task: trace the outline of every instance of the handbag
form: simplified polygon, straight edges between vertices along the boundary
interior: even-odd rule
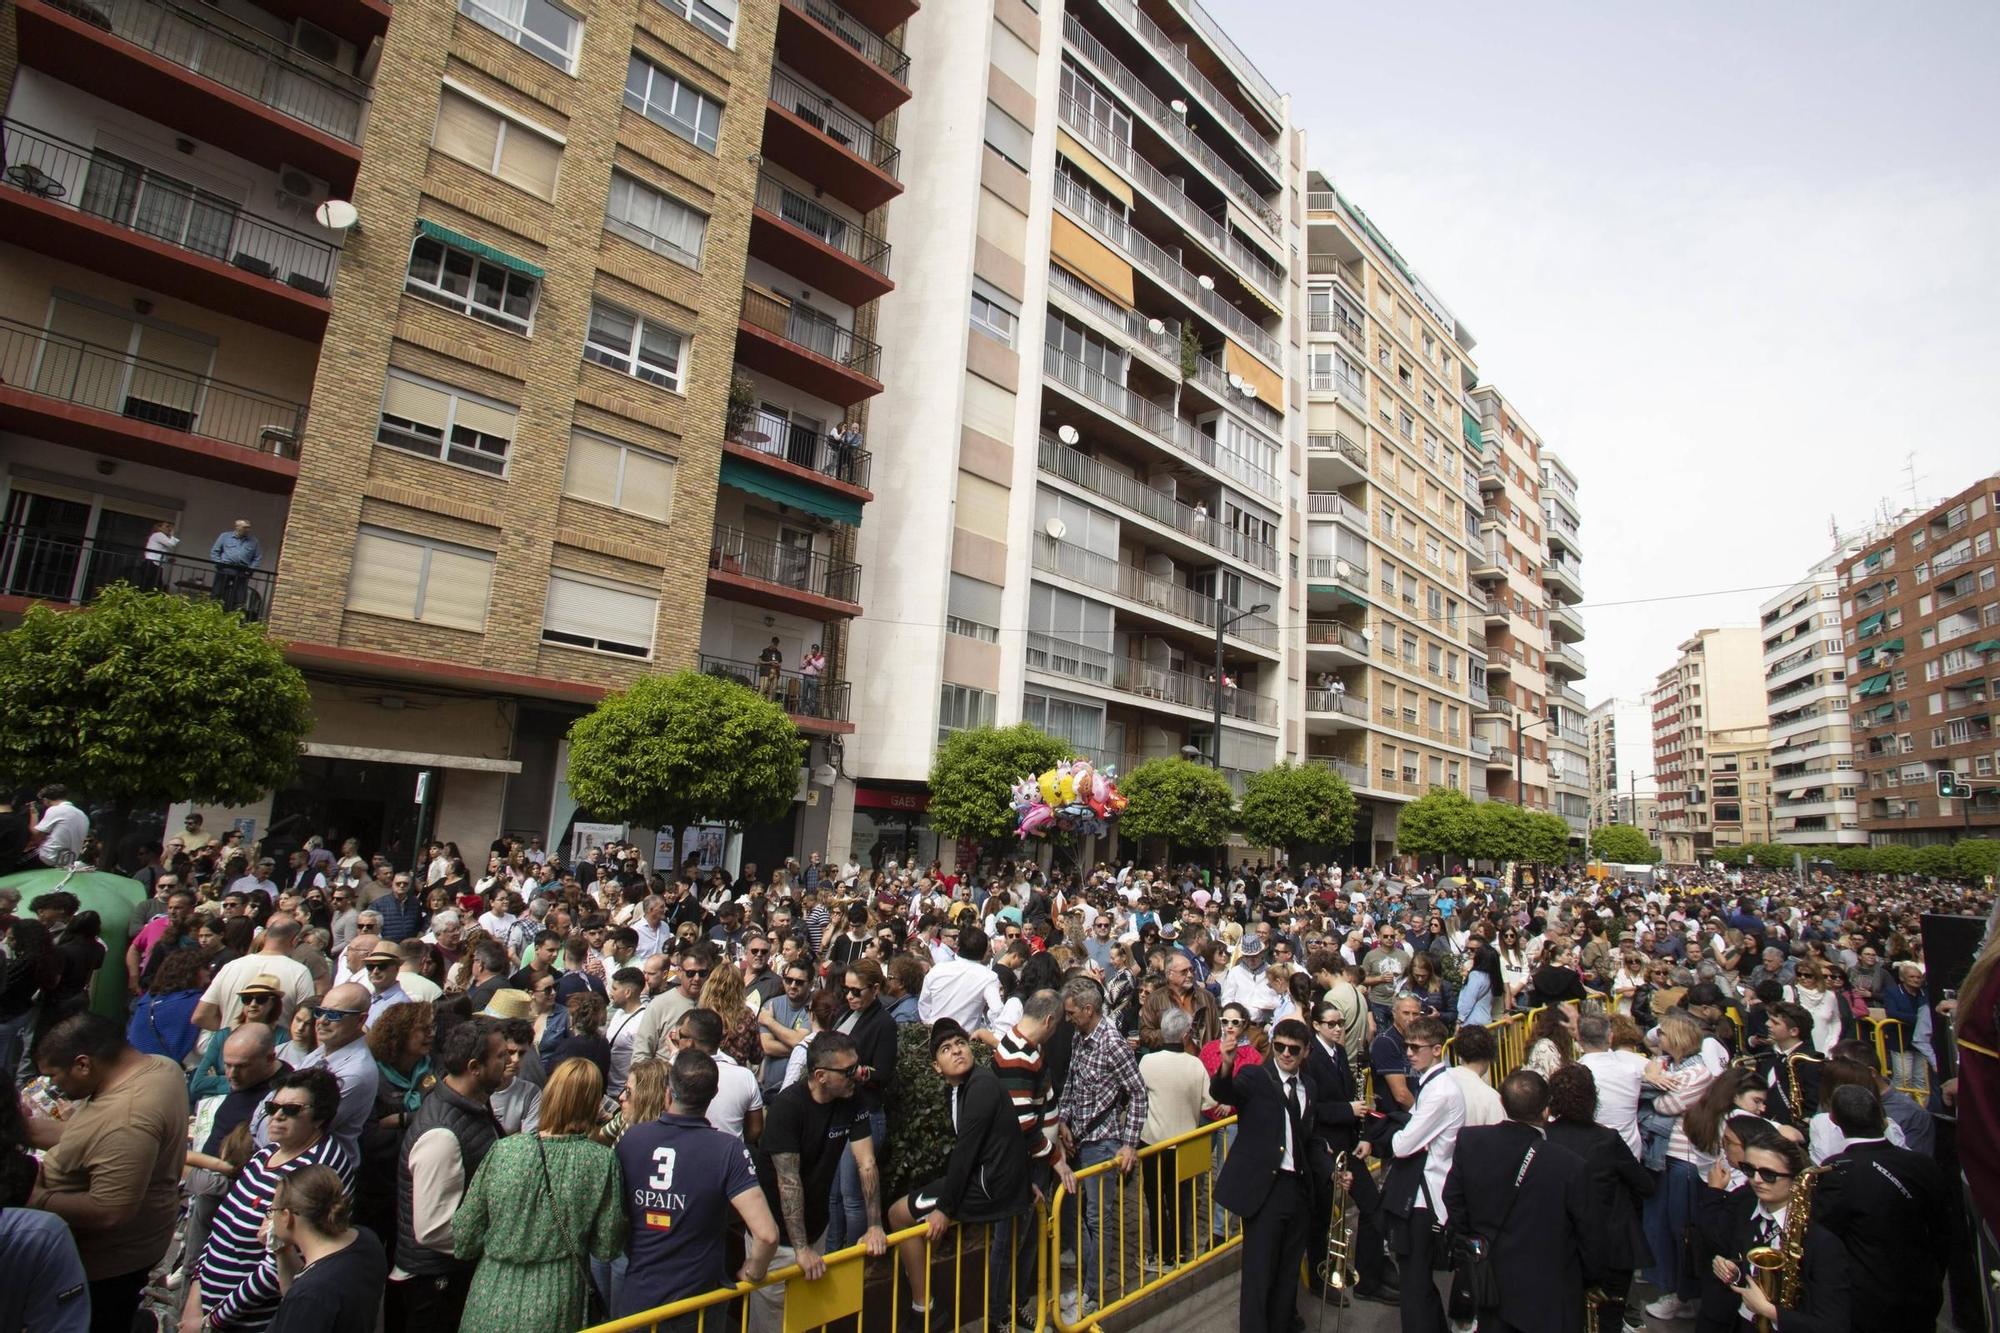
[[[1453,1274],[1452,1283],[1454,1301],[1462,1300],[1474,1310],[1491,1310],[1501,1304],[1500,1283],[1492,1261],[1490,1241],[1467,1228],[1453,1227],[1447,1248],[1449,1266]],[[1520,1186],[1541,1145],[1530,1145],[1515,1174],[1513,1188],[1496,1230],[1502,1230],[1519,1196]]]
[[[534,1135],[546,1190],[557,1226],[578,1267],[585,1291],[585,1312],[584,1327],[591,1327],[607,1321],[608,1313],[604,1300],[597,1288],[591,1272],[587,1252],[577,1245],[565,1219],[554,1189],[542,1137],[538,1133]]]

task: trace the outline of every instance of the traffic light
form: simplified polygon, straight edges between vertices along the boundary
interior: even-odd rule
[[[1962,799],[1969,796],[1969,789],[1960,775],[1952,771],[1947,770],[1936,773],[1936,788],[1938,797],[1946,799]]]

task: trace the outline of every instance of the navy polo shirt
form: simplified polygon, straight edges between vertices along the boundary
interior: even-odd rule
[[[713,1128],[704,1118],[671,1114],[631,1128],[616,1143],[629,1233],[628,1268],[614,1317],[622,1317],[729,1285],[724,1246],[734,1197],[759,1187],[754,1165],[741,1138]]]

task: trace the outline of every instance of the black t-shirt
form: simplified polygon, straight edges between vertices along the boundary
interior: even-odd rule
[[[800,1176],[805,1195],[806,1228],[811,1238],[817,1239],[827,1227],[831,1188],[850,1135],[865,1138],[869,1133],[869,1124],[857,1101],[852,1098],[823,1104],[813,1100],[805,1077],[767,1103],[764,1130],[753,1152],[758,1178],[775,1219],[779,1221],[782,1244],[791,1244],[794,1238],[784,1231],[784,1212],[772,1155],[794,1153],[800,1157]]]
[[[267,1327],[267,1333],[374,1333],[381,1297],[387,1278],[388,1265],[382,1244],[367,1228],[357,1228],[352,1243],[306,1267],[296,1279]]]

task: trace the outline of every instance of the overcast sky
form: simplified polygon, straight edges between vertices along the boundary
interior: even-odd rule
[[[1361,206],[1476,337],[1475,362],[1581,478],[1588,699],[1643,694],[1683,637],[1705,624],[1753,624],[1763,591],[1611,606],[1606,604],[1791,582],[1829,549],[1828,519],[1861,523],[1882,503],[1908,504],[1910,450],[1926,504],[2000,467],[1994,387],[2000,336],[2000,4],[1934,0],[1887,8],[1844,0],[1770,0],[1756,5],[1555,3],[1326,4],[1326,0],[1208,0],[1210,9],[1283,93],[1308,136],[1308,161]]]

